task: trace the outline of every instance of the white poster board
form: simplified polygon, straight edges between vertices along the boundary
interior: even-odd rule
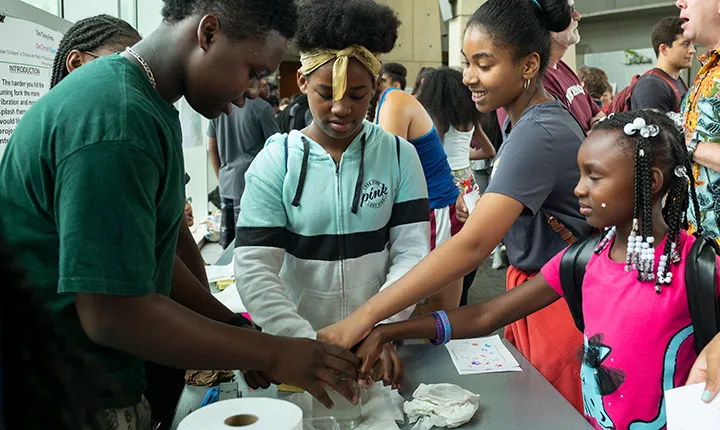
[[[0,23],[0,158],[1,158],[10,137],[21,117],[37,100],[49,90],[53,59],[62,36],[60,32],[49,29],[39,24],[24,20],[6,16],[4,23]]]

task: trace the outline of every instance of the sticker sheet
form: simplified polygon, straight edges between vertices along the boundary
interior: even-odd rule
[[[460,340],[453,340],[448,343],[446,347],[454,363],[459,375],[491,373],[514,371],[522,371],[519,364],[502,342],[499,335],[489,337]]]

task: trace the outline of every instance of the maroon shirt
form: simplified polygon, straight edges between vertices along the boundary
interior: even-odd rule
[[[543,78],[543,86],[570,111],[586,132],[590,130],[593,118],[601,111],[600,107],[594,102],[589,94],[584,89],[574,71],[564,62],[560,61],[557,65],[557,68],[548,67]]]
[[[584,89],[577,76],[569,66],[564,62],[560,61],[554,70],[551,66],[547,69],[543,78],[543,84],[546,90],[565,106],[576,119],[586,132],[590,130],[592,121],[602,109],[593,101],[591,97]],[[507,115],[501,107],[497,112],[499,124],[502,128]]]

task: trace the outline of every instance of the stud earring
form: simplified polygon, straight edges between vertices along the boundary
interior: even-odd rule
[[[604,208],[608,207],[607,206],[607,204],[603,202],[602,204],[601,202],[601,207]]]

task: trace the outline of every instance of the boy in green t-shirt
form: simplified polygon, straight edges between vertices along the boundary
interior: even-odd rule
[[[331,402],[320,385],[321,381],[352,398],[349,387],[341,384],[333,371],[356,379],[357,359],[347,351],[306,339],[279,338],[228,325],[235,317],[198,282],[177,282],[170,291],[178,232],[184,205],[184,175],[179,117],[172,104],[184,96],[194,109],[210,119],[231,111],[233,104],[242,106],[260,77],[277,68],[296,26],[297,14],[293,2],[236,0],[165,0],[162,24],[154,33],[122,54],[97,59],[70,74],[26,113],[14,132],[0,166],[0,204],[3,214],[1,227],[49,309],[71,337],[114,378],[116,387],[108,387],[101,399],[105,408],[145,411],[142,394],[145,386],[143,359],[181,368],[250,370],[246,378],[251,386],[267,386],[270,381],[281,381],[306,389],[327,404]]]

